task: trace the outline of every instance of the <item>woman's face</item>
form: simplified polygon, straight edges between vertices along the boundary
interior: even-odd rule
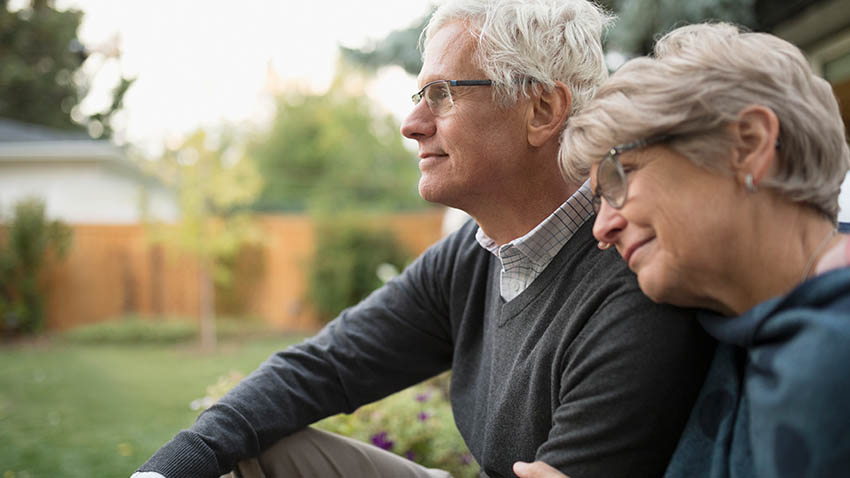
[[[594,235],[598,240],[614,245],[637,276],[641,288],[647,296],[657,302],[666,302],[682,306],[710,307],[715,304],[713,290],[729,282],[729,271],[740,257],[735,246],[737,219],[735,203],[739,189],[733,176],[713,172],[697,166],[683,156],[661,144],[625,152],[617,156],[627,176],[627,197],[621,209],[615,209],[603,198],[594,226]],[[596,192],[598,164],[591,169],[591,188]]]

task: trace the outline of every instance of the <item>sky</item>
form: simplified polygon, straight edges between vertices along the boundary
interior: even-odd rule
[[[429,0],[380,0],[358,1],[330,0],[249,0],[237,1],[215,0],[56,0],[57,9],[77,8],[86,13],[78,35],[89,50],[102,50],[107,45],[119,45],[121,60],[105,59],[103,55],[94,55],[86,64],[87,73],[93,80],[91,93],[80,106],[82,112],[89,113],[105,109],[109,100],[108,93],[122,75],[137,79],[126,95],[124,111],[116,118],[119,141],[127,141],[147,151],[154,151],[199,127],[219,127],[224,124],[266,124],[273,113],[273,104],[266,87],[269,67],[287,85],[320,93],[326,90],[333,76],[338,59],[338,45],[359,47],[413,23],[429,10]],[[383,69],[369,87],[368,94],[399,119],[411,108],[409,96],[415,91],[416,79],[397,67]]]

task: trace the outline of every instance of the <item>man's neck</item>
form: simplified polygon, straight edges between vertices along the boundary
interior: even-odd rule
[[[580,185],[569,184],[565,183],[558,177],[558,183],[547,188],[529,187],[520,194],[512,196],[506,195],[498,200],[474,210],[466,211],[473,217],[485,234],[499,245],[503,245],[528,233],[547,218],[579,189]]]

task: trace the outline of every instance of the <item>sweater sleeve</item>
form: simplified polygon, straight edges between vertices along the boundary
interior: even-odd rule
[[[353,411],[361,405],[381,398],[450,368],[452,354],[451,333],[442,282],[446,276],[445,241],[428,250],[398,277],[373,293],[358,305],[345,311],[314,337],[273,355],[218,402],[199,416],[192,428],[180,432],[152,456],[138,471],[158,472],[168,478],[216,478],[232,469],[239,460],[254,456],[288,434],[333,414]]]
[[[675,447],[708,368],[713,342],[700,328],[691,311],[651,303],[632,283],[615,286],[609,284],[596,292],[600,305],[563,358],[560,390],[547,441],[539,447],[536,458],[556,467],[572,478],[615,477],[657,477],[662,475]]]

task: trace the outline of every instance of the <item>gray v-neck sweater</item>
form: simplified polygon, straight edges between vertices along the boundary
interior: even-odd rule
[[[713,345],[689,312],[651,303],[639,290],[633,275],[615,252],[596,249],[589,219],[528,288],[508,304],[499,297],[499,261],[476,243],[473,221],[428,250],[399,276],[333,321],[315,337],[274,355],[215,405],[201,415],[192,428],[181,432],[139,469],[158,472],[169,478],[216,477],[230,470],[239,459],[255,455],[284,436],[329,415],[346,412],[452,368],[451,400],[457,426],[486,476],[509,477],[515,460],[543,460],[573,477],[653,477],[662,475],[702,382]]]

